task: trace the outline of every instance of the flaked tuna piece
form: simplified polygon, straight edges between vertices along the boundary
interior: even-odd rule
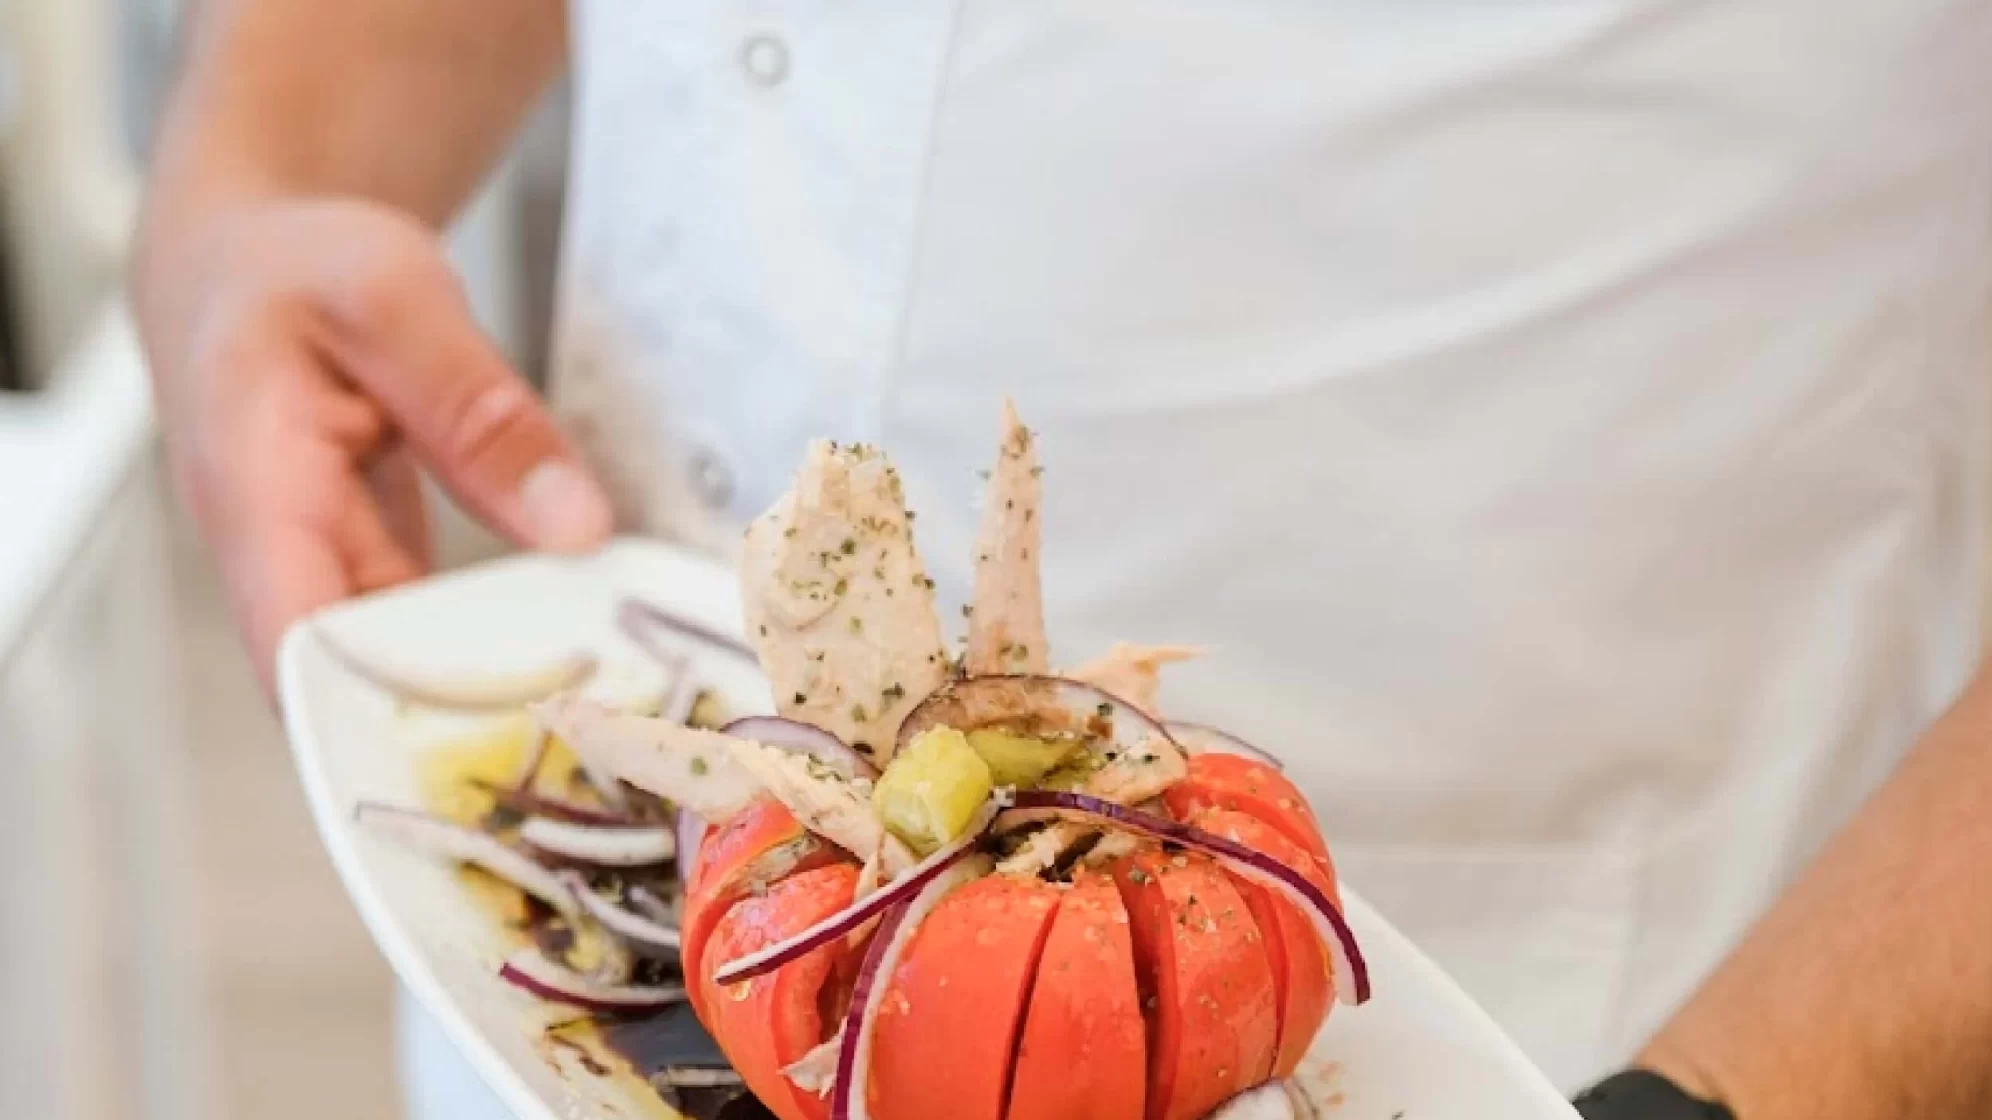
[[[1135,805],[1158,796],[1188,775],[1188,760],[1180,748],[1170,740],[1157,736],[1141,739],[1133,746],[1121,752],[1088,779],[1083,792],[1123,805]]]
[[[732,759],[730,737],[657,718],[621,712],[575,693],[564,693],[531,705],[530,712],[539,725],[568,744],[588,766],[664,798],[711,821],[722,821],[737,813],[762,792],[762,784]]]
[[[1162,666],[1186,661],[1203,654],[1202,648],[1185,645],[1148,645],[1118,642],[1107,653],[1068,672],[1066,676],[1094,686],[1134,705],[1152,716],[1158,714],[1159,671]]]
[[[1016,850],[997,864],[996,871],[1003,874],[1036,875],[1052,869],[1063,856],[1097,831],[1090,825],[1066,821],[1053,821],[1029,837]]]
[[[1188,775],[1188,760],[1174,743],[1159,737],[1146,737],[1120,752],[1087,779],[1081,791],[1119,804],[1142,806]],[[998,870],[1018,874],[1038,874],[1053,867],[1064,856],[1101,830],[1089,824],[1071,821],[1054,821],[1039,831],[1002,862]],[[1118,834],[1108,832],[1109,841]]]
[[[1082,862],[1089,867],[1106,867],[1154,842],[1144,837],[1131,832],[1108,832],[1084,856]]]
[[[533,705],[533,716],[583,757],[615,777],[664,798],[713,822],[725,821],[765,793],[780,801],[806,828],[853,853],[874,858],[888,878],[915,862],[907,847],[887,832],[869,803],[868,791],[805,755],[720,733],[693,728],[650,717],[622,713],[577,695],[567,694]]]
[[[754,644],[782,715],[830,731],[883,766],[891,757],[898,728],[907,712],[946,678],[948,663],[929,579],[915,549],[900,479],[883,455],[863,445],[844,447],[819,440],[813,444],[791,490],[749,527],[742,563],[743,604],[748,638]]]
[[[1085,793],[1121,804],[1142,806],[1188,775],[1187,761],[1178,748],[1163,739],[1145,739],[1094,773],[1082,787]],[[1054,867],[1061,858],[1101,830],[1090,824],[1071,821],[1053,821],[1025,841],[1016,851],[1002,861],[998,870],[1015,874],[1037,874]],[[1119,834],[1108,832],[1108,840]]]
[[[805,755],[733,738],[726,743],[733,762],[791,811],[804,827],[861,858],[877,853],[881,870],[889,880],[917,862],[908,847],[887,832],[870,802],[868,785],[861,787]]]
[[[1032,435],[1021,423],[1010,401],[1005,402],[998,456],[990,473],[976,551],[965,666],[970,675],[1045,674],[1049,665],[1041,586],[1041,484]]]

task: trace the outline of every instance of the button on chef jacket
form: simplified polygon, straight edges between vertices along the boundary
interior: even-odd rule
[[[610,482],[625,521],[723,555],[782,489],[812,436],[882,444],[902,468],[927,562],[954,602],[967,586],[978,472],[993,456],[999,400],[1010,394],[1043,438],[1047,609],[1055,662],[1077,664],[1117,639],[1204,644],[1211,655],[1164,678],[1168,713],[1217,722],[1283,755],[1314,804],[1348,882],[1451,971],[1566,1089],[1622,1061],[1702,979],[1969,677],[1977,658],[1987,496],[1988,266],[1992,242],[1992,6],[1963,0],[1314,0],[579,0],[576,158],[557,337],[557,405]]]

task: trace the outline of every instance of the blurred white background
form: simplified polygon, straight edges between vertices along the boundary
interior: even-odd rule
[[[221,1120],[391,1117],[399,1112],[392,1074],[389,977],[346,902],[316,842],[277,729],[222,613],[215,575],[162,477],[143,372],[121,301],[121,272],[152,123],[174,55],[175,0],[0,0],[0,901],[0,1120]],[[454,252],[487,327],[528,373],[538,374],[557,239],[564,154],[563,101],[556,95],[452,235]],[[496,548],[459,517],[443,518],[443,557],[459,564]]]
[[[319,851],[277,729],[223,615],[215,576],[161,472],[146,385],[122,299],[122,270],[151,128],[174,57],[176,0],[0,0],[0,899],[0,1118],[54,1120],[388,1117],[399,1113],[392,1072],[389,978]],[[529,373],[538,374],[557,235],[564,148],[563,103],[555,96],[452,235],[452,249],[487,327]],[[458,564],[497,547],[454,513],[443,518],[442,554]]]

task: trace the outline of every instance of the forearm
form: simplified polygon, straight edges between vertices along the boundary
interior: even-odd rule
[[[190,17],[187,63],[171,99],[161,136],[155,185],[162,194],[242,183],[284,192],[356,195],[393,204],[438,222],[465,199],[566,56],[563,0],[203,0]]]
[[[1992,1116],[1992,844],[1992,677],[1981,677],[1926,734],[1894,776],[1649,1047],[1641,1062],[1726,1101],[1742,1120],[1880,1120],[1911,1116],[1943,1120]]]
[[[432,225],[440,225],[467,197],[566,58],[563,0],[201,0],[188,17],[187,59],[162,121],[134,272],[141,317],[171,317],[172,291],[190,286],[188,272],[199,268],[211,218],[249,200],[285,196],[349,196],[393,205]]]

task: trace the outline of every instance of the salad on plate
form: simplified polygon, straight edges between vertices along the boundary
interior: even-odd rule
[[[873,446],[814,443],[788,492],[749,528],[739,577],[747,647],[641,601],[623,604],[623,629],[671,665],[659,627],[757,658],[776,714],[728,718],[678,661],[669,697],[645,710],[610,704],[584,690],[590,659],[439,703],[530,704],[536,734],[510,773],[461,776],[478,794],[472,813],[363,802],[355,818],[378,837],[470,867],[505,890],[510,916],[528,936],[501,972],[515,986],[603,1022],[609,1039],[665,1039],[679,1056],[651,1078],[668,1103],[691,1114],[814,1120],[1180,1120],[1314,1117],[1319,1107],[1294,1074],[1333,1006],[1369,998],[1369,974],[1342,910],[1332,861],[1307,801],[1272,756],[1216,729],[1167,719],[1158,702],[1160,669],[1197,653],[1192,647],[1119,645],[1073,668],[1054,671],[1041,597],[1041,476],[1033,437],[1007,405],[978,535],[964,643],[951,653],[895,467]]]

